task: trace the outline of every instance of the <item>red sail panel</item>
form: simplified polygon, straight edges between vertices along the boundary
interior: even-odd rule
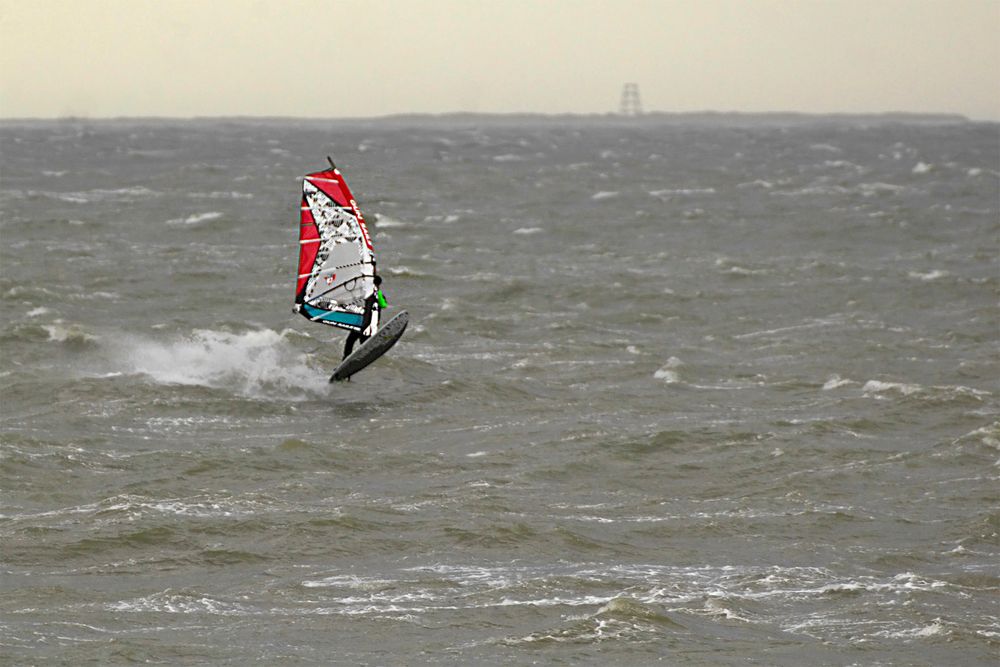
[[[350,209],[357,218],[364,241],[369,250],[373,249],[366,223],[362,213],[355,200],[347,184],[339,170],[333,169],[313,173],[306,176],[309,181],[333,200],[338,205]]]
[[[305,177],[340,206],[350,207],[350,203],[353,197],[346,183],[338,170],[326,170],[309,174]]]
[[[297,301],[303,293],[318,252],[320,236],[311,211],[308,206],[305,197],[301,197],[300,207],[300,233],[299,237],[300,247],[296,293]]]

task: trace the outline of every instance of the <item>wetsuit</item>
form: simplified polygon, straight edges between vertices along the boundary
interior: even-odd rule
[[[365,300],[363,321],[360,330],[352,330],[349,334],[345,342],[343,359],[350,355],[356,342],[364,343],[370,336],[365,333],[371,325],[374,313],[379,312],[383,308],[387,307],[387,302],[380,289],[376,289],[376,291]],[[375,320],[377,328],[378,320]],[[378,307],[376,311],[376,303]]]

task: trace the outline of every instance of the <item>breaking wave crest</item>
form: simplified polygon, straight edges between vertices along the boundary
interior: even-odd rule
[[[308,356],[293,345],[292,337],[298,335],[289,329],[281,332],[264,329],[239,333],[207,330],[197,330],[182,338],[166,341],[136,338],[126,342],[124,350],[118,351],[121,366],[117,371],[129,374],[143,374],[162,384],[191,385],[230,389],[242,395],[301,398],[307,393],[318,393],[326,387],[326,379],[307,363]]]

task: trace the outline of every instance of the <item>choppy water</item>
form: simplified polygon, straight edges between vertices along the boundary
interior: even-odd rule
[[[1000,434],[998,339],[1000,143],[997,124],[851,123],[836,119],[787,124],[511,120],[473,118],[433,121],[314,122],[264,121],[6,123],[1,125],[2,577],[0,652],[9,664],[704,664],[990,665],[1000,651]],[[414,318],[400,345],[349,384],[327,385],[343,336],[292,314],[299,176],[322,165],[333,154],[371,218],[387,298]]]

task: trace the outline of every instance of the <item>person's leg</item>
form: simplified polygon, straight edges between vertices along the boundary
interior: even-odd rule
[[[352,330],[347,337],[345,344],[343,357],[345,360],[347,356],[349,356],[353,349],[355,343],[360,336],[360,332]]]

